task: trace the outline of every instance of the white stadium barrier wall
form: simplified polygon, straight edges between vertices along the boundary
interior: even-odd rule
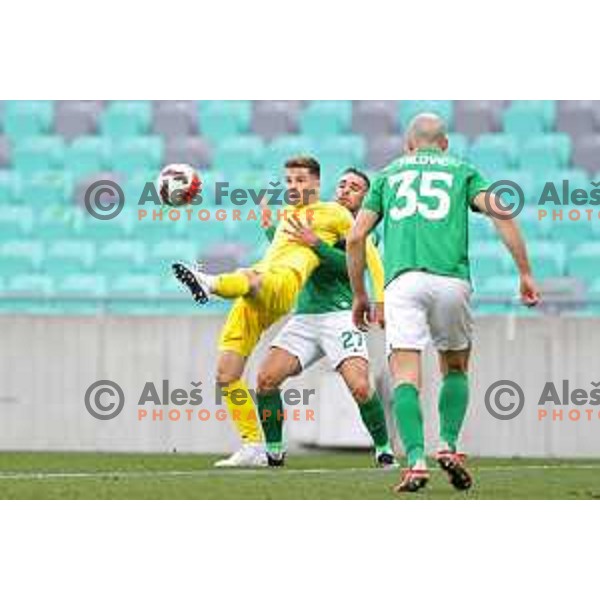
[[[216,342],[223,316],[175,317],[45,317],[2,315],[0,321],[0,450],[171,452],[227,452],[238,447],[230,422],[215,419],[216,406],[213,380],[217,353]],[[576,388],[592,391],[594,381],[600,385],[600,321],[582,317],[493,317],[478,317],[472,366],[471,399],[463,440],[465,450],[473,455],[496,456],[590,457],[600,455],[600,405],[537,405],[546,382],[553,382],[562,395],[563,380],[569,380],[570,392]],[[321,363],[288,385],[296,388],[317,389],[307,407],[300,406],[300,421],[288,420],[287,435],[290,447],[366,447],[369,441],[360,423],[357,410],[337,376]],[[163,408],[163,421],[138,420],[137,403],[146,382],[154,382],[159,391],[163,380],[169,380],[171,388],[192,389],[191,382],[202,381],[202,405],[179,408],[211,411],[210,420],[168,420],[167,411],[178,407],[146,405],[147,410]],[[115,419],[102,421],[92,417],[84,406],[85,391],[93,382],[104,379],[116,381],[125,393],[125,407]],[[521,414],[510,420],[497,420],[486,409],[484,400],[487,387],[499,380],[513,380],[524,390],[525,404]],[[426,420],[428,451],[436,448],[438,375],[435,355],[428,351],[425,362],[423,403]],[[382,333],[374,333],[370,340],[376,384],[384,395],[389,418],[390,385],[384,365]],[[251,360],[246,381],[253,388],[258,359]],[[562,411],[562,417],[539,419],[538,410]],[[258,360],[264,355],[270,334],[259,347]],[[314,411],[314,421],[305,421],[305,407]]]

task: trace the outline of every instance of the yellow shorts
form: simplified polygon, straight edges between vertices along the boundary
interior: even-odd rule
[[[249,356],[259,341],[262,334],[273,324],[292,310],[301,288],[301,283],[299,275],[291,269],[280,269],[263,273],[261,287],[256,297],[247,296],[237,299],[230,310],[226,321],[222,329],[218,346],[220,351],[232,351],[244,357]]]

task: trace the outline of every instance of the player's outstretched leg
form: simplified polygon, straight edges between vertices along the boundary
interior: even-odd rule
[[[213,294],[222,298],[231,299],[242,297],[250,293],[259,282],[258,277],[250,271],[239,271],[217,275],[210,275],[199,269],[178,262],[172,264],[172,270],[178,281],[188,289],[197,303],[205,304]]]
[[[356,402],[363,422],[373,441],[375,449],[375,465],[382,468],[389,468],[397,466],[390,443],[382,401],[377,392],[371,389],[369,378],[369,363],[364,357],[354,356],[346,359],[336,368],[343,378],[348,388]]]
[[[230,418],[242,442],[241,448],[230,456],[215,463],[215,467],[251,468],[262,467],[267,465],[262,436],[253,400],[245,383],[241,378],[245,364],[245,357],[231,351],[222,351],[219,357],[217,369],[217,382],[222,397],[225,401]]]
[[[415,492],[425,487],[429,479],[429,474],[426,463],[424,447],[424,434],[423,419],[419,399],[420,377],[420,351],[412,350],[394,350],[390,356],[389,361],[394,387],[393,405],[397,428],[407,456],[409,468],[403,472],[402,480],[393,488],[398,492]]]
[[[465,454],[457,452],[457,443],[464,421],[467,409],[469,396],[467,371],[468,367],[469,350],[440,352],[440,363],[443,379],[439,397],[440,440],[442,445],[436,455],[436,459],[439,465],[447,474],[451,485],[458,490],[464,491],[472,487],[472,478],[465,466]]]
[[[283,467],[285,462],[285,454],[283,442],[283,433],[284,411],[280,392],[280,388],[288,377],[298,374],[302,370],[298,358],[282,348],[272,347],[259,368],[257,379],[257,392],[258,410],[266,442],[267,460],[270,467]]]

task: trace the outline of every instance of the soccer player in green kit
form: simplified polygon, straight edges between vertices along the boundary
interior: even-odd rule
[[[279,390],[287,379],[308,368],[325,355],[332,367],[339,372],[357,403],[362,420],[373,441],[376,465],[380,467],[393,467],[395,463],[389,440],[382,402],[369,382],[369,363],[365,334],[352,324],[352,294],[348,278],[344,247],[330,246],[318,238],[309,226],[290,217],[288,233],[296,242],[311,247],[320,259],[320,265],[307,282],[300,295],[293,315],[276,337],[258,372],[257,393],[258,407],[266,442],[268,465],[275,467],[284,464],[282,402]],[[336,201],[356,215],[369,188],[369,180],[363,172],[350,168],[343,173],[336,187]],[[383,324],[382,296],[383,292],[383,270],[378,253],[372,241],[367,240],[366,261],[372,276],[377,304],[369,316],[371,320]]]
[[[364,329],[368,306],[363,280],[365,244],[369,231],[383,218],[384,244],[386,345],[394,389],[393,404],[397,427],[407,455],[408,466],[395,490],[399,492],[414,492],[425,486],[429,478],[424,449],[423,421],[419,399],[421,379],[421,353],[430,339],[438,351],[442,382],[439,399],[440,433],[441,448],[436,455],[436,460],[456,489],[465,490],[471,487],[472,479],[464,464],[464,455],[456,450],[468,403],[468,366],[472,336],[470,301],[471,290],[468,251],[468,210],[481,212],[491,217],[502,240],[512,255],[520,276],[520,297],[525,306],[534,306],[539,300],[539,292],[531,273],[525,245],[515,221],[497,197],[487,192],[489,184],[474,166],[447,153],[448,141],[444,120],[433,114],[421,114],[414,118],[407,131],[404,154],[378,173],[347,240],[348,271],[354,293],[353,318],[356,326]]]

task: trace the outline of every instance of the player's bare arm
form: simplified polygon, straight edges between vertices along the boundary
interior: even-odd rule
[[[353,306],[353,320],[355,325],[363,331],[367,330],[370,319],[370,305],[364,282],[364,274],[366,263],[366,243],[368,234],[377,224],[379,217],[378,213],[365,209],[361,209],[348,236],[346,245],[348,274],[354,295]]]
[[[540,301],[540,292],[532,274],[525,243],[515,218],[510,218],[511,213],[494,194],[490,194],[486,201],[486,193],[482,192],[476,196],[473,202],[477,208],[491,218],[503,242],[511,254],[519,273],[520,281],[520,293],[521,301],[527,306],[535,306]]]

